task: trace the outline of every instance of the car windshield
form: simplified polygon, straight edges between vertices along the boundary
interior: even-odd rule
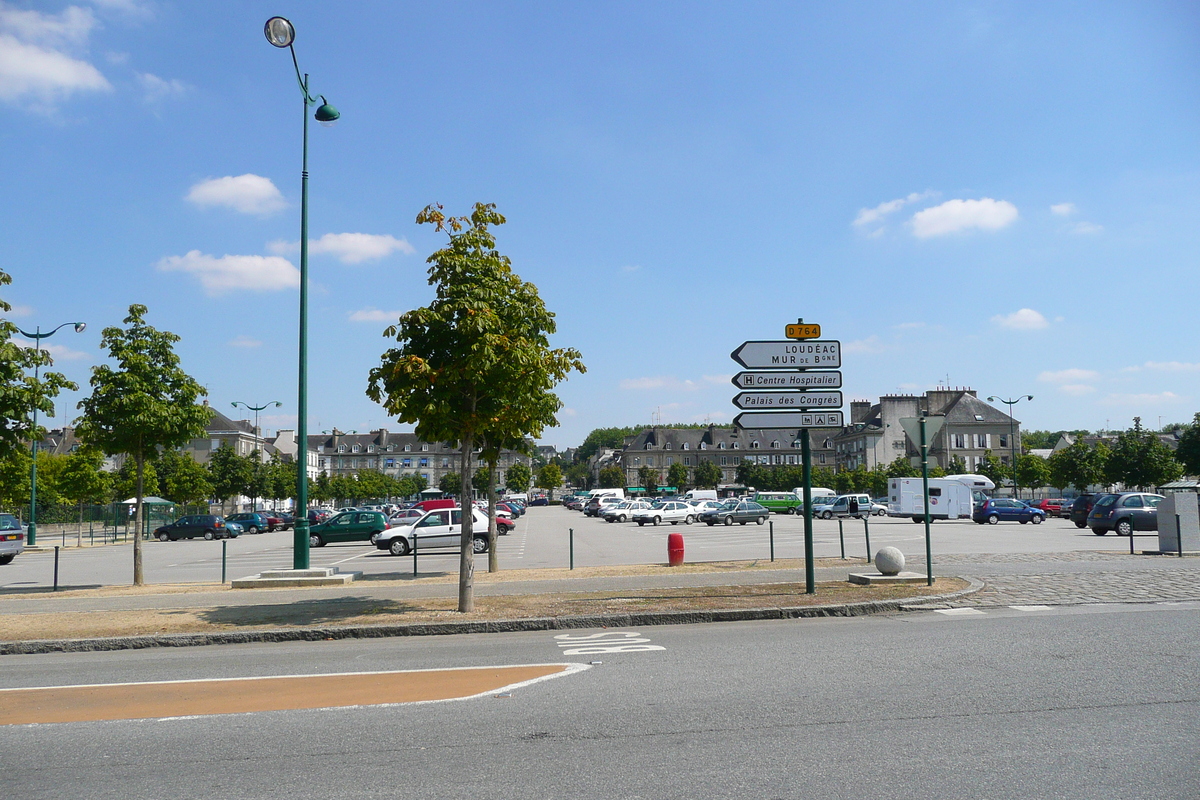
[[[1106,495],[1098,500],[1095,504],[1096,507],[1107,507],[1113,505],[1117,499],[1117,495]]]
[[[721,509],[726,510],[732,510],[736,509],[738,505],[738,501],[732,500],[728,501],[721,506]]]
[[[10,515],[2,515],[0,518],[0,530],[20,530],[20,526],[15,517]]]
[[[660,509],[665,508],[666,504],[662,502],[655,502],[649,507],[652,509]]]

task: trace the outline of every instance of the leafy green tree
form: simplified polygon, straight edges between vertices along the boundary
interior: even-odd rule
[[[522,462],[516,462],[509,467],[505,472],[505,485],[508,491],[516,493],[525,492],[528,490],[532,479],[530,468]]]
[[[9,451],[0,461],[0,504],[9,508],[20,506],[28,508],[30,489],[30,478],[32,459],[29,451],[22,448],[17,448]]]
[[[914,467],[908,457],[902,456],[897,456],[893,461],[886,465],[885,471],[888,478],[909,478],[920,477],[921,473],[919,467]]]
[[[636,434],[641,428],[628,427],[597,428],[589,433],[582,444],[576,449],[575,458],[577,462],[585,462],[603,448],[619,449],[623,446],[625,437]]]
[[[328,503],[333,500],[332,480],[326,472],[321,472],[312,483],[310,496],[321,503]]]
[[[329,482],[329,488],[331,495],[336,504],[340,506],[350,504],[356,499],[357,489],[357,485],[355,480],[351,475],[345,474],[340,474],[332,477]]]
[[[667,481],[670,486],[675,487],[678,491],[683,492],[688,482],[688,475],[689,471],[688,467],[681,463],[677,462],[670,465],[667,471]]]
[[[436,298],[429,306],[408,312],[384,333],[401,345],[383,353],[381,365],[371,370],[367,394],[402,422],[415,423],[416,434],[424,440],[457,442],[461,451],[461,498],[471,498],[472,456],[476,444],[511,439],[518,433],[536,437],[546,424],[553,424],[561,403],[551,389],[571,371],[584,369],[577,350],[549,348],[548,336],[556,331],[554,315],[547,310],[536,289],[513,273],[509,259],[498,252],[490,227],[506,222],[493,205],[477,203],[470,217],[446,217],[439,206],[429,206],[418,215],[417,224],[433,224],[450,238],[447,246],[430,255],[429,283],[435,286]],[[474,609],[473,582],[472,517],[464,514],[460,550],[459,611],[468,612]]]
[[[1011,473],[1008,467],[999,458],[995,457],[990,449],[986,449],[976,468],[976,473],[983,475],[991,480],[999,487],[1003,482],[1009,479]]]
[[[132,459],[126,458],[113,476],[112,482],[113,498],[116,502],[124,502],[127,498],[136,500],[138,489],[138,474],[136,462]],[[160,490],[155,462],[149,460],[144,463],[142,478],[142,486],[145,496],[153,496],[159,494]]]
[[[109,327],[102,332],[101,345],[116,363],[115,368],[105,364],[94,367],[90,381],[93,393],[79,403],[83,413],[75,432],[80,440],[110,455],[123,454],[134,461],[137,475],[135,518],[136,530],[142,531],[145,464],[162,448],[173,449],[203,435],[212,411],[197,403],[206,390],[181,368],[173,346],[180,339],[176,334],[157,330],[145,322],[147,307],[133,303],[124,322],[127,328]],[[142,585],[144,581],[142,566],[142,535],[134,537],[134,585]]]
[[[811,468],[811,486],[830,488],[834,482],[834,473],[827,467],[820,466]],[[798,481],[797,486],[802,485]]]
[[[599,470],[598,477],[599,488],[620,488],[625,486],[625,473],[620,467],[614,466],[608,466]]]
[[[1047,461],[1049,473],[1047,483],[1061,491],[1068,486],[1073,486],[1080,491],[1084,491],[1090,486],[1105,483],[1105,464],[1110,452],[1108,447],[1102,442],[1090,448],[1081,437],[1072,444],[1053,453]]]
[[[477,468],[473,476],[472,481],[473,486],[491,486],[492,471],[487,464]]]
[[[251,498],[253,511],[258,509],[258,500],[267,497],[271,490],[271,476],[268,463],[264,461],[262,455],[256,447],[247,458],[249,473],[246,486],[246,494]]]
[[[50,416],[54,410],[53,400],[64,389],[76,390],[78,386],[57,372],[41,372],[36,381],[33,373],[42,367],[53,365],[53,361],[48,351],[19,345],[11,339],[19,333],[19,328],[8,320],[0,318],[0,460],[15,450],[29,449],[29,442],[40,440],[44,430],[32,431],[32,412],[35,406],[40,413]],[[0,286],[11,285],[11,277],[0,269]],[[0,312],[11,312],[11,305],[0,298]]]
[[[452,472],[448,472],[443,475],[439,481],[438,487],[440,491],[447,495],[453,495],[462,488],[462,480],[458,473]]]
[[[1200,476],[1200,412],[1194,415],[1192,423],[1183,427],[1179,438],[1175,457],[1183,466],[1187,475]]]
[[[64,466],[58,477],[59,488],[64,499],[79,506],[81,525],[83,520],[83,508],[85,504],[94,504],[103,503],[108,500],[111,490],[111,475],[103,470],[104,455],[92,448],[83,447],[66,456]]]
[[[1134,417],[1134,428],[1119,434],[1106,464],[1105,473],[1108,481],[1144,490],[1157,487],[1179,477],[1183,471],[1183,467],[1175,458],[1172,452],[1155,434],[1142,429],[1140,417]]]
[[[715,489],[719,484],[721,480],[722,474],[718,465],[711,461],[701,461],[693,471],[693,478],[695,485],[700,488],[711,488]]]
[[[563,478],[562,471],[558,465],[553,463],[549,463],[539,469],[537,475],[536,486],[543,489],[547,490],[549,494],[549,500],[553,500],[553,491],[563,484]]]
[[[253,468],[250,459],[239,455],[227,442],[223,442],[219,448],[211,454],[208,465],[209,479],[213,497],[221,503],[223,511],[226,502],[232,498],[249,494]]]
[[[278,451],[272,453],[271,459],[267,466],[268,475],[266,496],[276,501],[286,498],[294,498],[297,486],[297,468],[295,464],[285,462]],[[305,495],[316,498],[313,494],[309,493]]]
[[[639,483],[645,490],[647,496],[655,494],[658,488],[658,479],[659,475],[657,470],[647,465],[642,465],[637,471]]]
[[[189,455],[177,450],[165,450],[157,460],[156,465],[165,498],[182,505],[190,505],[205,501],[214,494],[208,470]]]
[[[390,493],[391,483],[385,474],[376,469],[363,469],[358,472],[357,479],[359,499],[368,500],[386,500]]]
[[[588,488],[591,481],[591,476],[586,464],[582,463],[575,463],[568,466],[565,472],[567,480],[572,487],[577,488]]]
[[[1036,491],[1047,484],[1049,477],[1049,466],[1046,460],[1039,456],[1030,454],[1018,456],[1016,464],[1017,481],[1020,486],[1029,488]]]

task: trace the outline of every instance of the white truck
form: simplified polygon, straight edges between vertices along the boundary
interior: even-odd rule
[[[963,478],[978,478],[974,475],[951,478],[929,479],[930,517],[934,520],[951,520],[971,517],[974,505],[973,489],[982,488],[973,481],[969,484]],[[888,516],[909,517],[915,522],[924,522],[925,512],[923,482],[921,478],[891,478],[889,482]],[[995,488],[993,483],[989,488]]]

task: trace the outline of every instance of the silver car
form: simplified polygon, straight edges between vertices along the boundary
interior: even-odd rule
[[[26,538],[26,530],[14,515],[0,512],[0,565],[5,565],[11,563],[15,557],[23,552]]]

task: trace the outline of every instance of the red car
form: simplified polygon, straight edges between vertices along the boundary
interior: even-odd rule
[[[1048,516],[1058,516],[1065,501],[1061,498],[1046,498],[1039,501],[1030,501],[1029,504],[1033,507],[1039,508],[1046,512]]]

